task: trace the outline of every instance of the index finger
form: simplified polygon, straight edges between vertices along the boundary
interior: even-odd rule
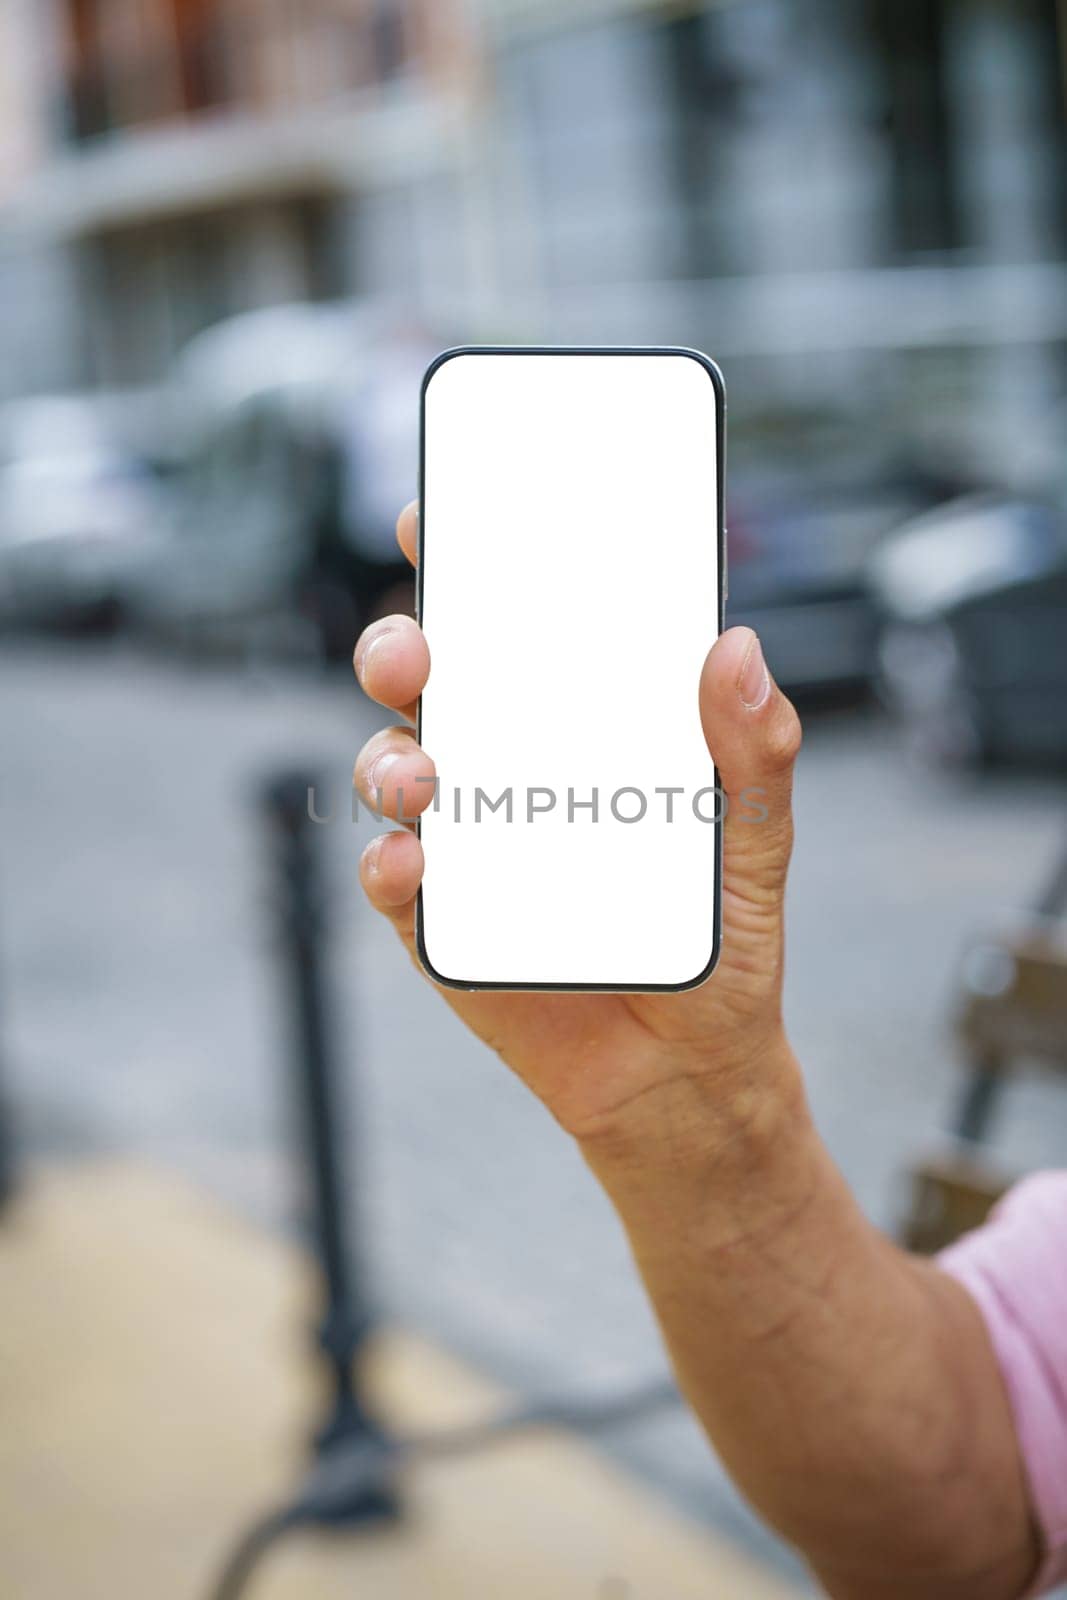
[[[398,518],[396,529],[397,540],[401,550],[413,567],[417,566],[419,502],[413,499],[401,512]]]

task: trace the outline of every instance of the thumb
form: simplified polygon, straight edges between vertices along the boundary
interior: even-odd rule
[[[727,798],[724,832],[724,877],[727,888],[736,896],[767,909],[781,899],[792,846],[792,774],[802,738],[798,713],[770,677],[757,635],[750,628],[734,627],[723,634],[710,651],[701,674],[699,697],[702,723],[708,747],[718,769],[720,785]]]

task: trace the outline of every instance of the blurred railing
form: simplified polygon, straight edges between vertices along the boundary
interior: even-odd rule
[[[65,126],[75,143],[118,130],[229,109],[272,111],[312,104],[389,82],[416,64],[421,36],[421,0],[195,0],[119,0],[72,0],[72,66],[65,89]]]

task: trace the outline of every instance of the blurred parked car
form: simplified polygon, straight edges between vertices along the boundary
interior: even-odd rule
[[[152,401],[146,396],[71,395],[36,398],[10,403],[0,411],[0,614],[17,623],[71,625],[108,620],[120,605],[130,572],[157,531],[163,516],[163,491],[146,458],[131,449],[124,426],[135,408],[144,416]]]
[[[1052,765],[1067,764],[1067,500],[1053,489],[1045,497],[1023,498],[994,494],[962,498],[902,527],[873,557],[870,574],[871,590],[885,621],[879,657],[885,698],[907,724],[919,749],[939,758],[962,762],[1016,761]]]
[[[177,480],[177,508],[169,536],[137,575],[127,599],[141,625],[192,644],[246,639],[257,631],[280,643],[301,618],[327,656],[348,655],[361,624],[386,606],[410,604],[411,572],[398,553],[394,532],[397,510],[417,492],[419,382],[435,347],[421,331],[374,307],[298,305],[245,314],[202,334],[186,349],[173,379],[178,409],[185,419],[187,458]]]
[[[775,470],[734,468],[728,483],[729,623],[746,623],[758,631],[776,679],[790,692],[838,691],[870,685],[876,675],[878,622],[866,577],[871,552],[890,530],[945,496],[943,485],[917,466],[836,426],[830,437],[807,438],[803,419],[793,420],[790,452],[779,443],[774,446]]]

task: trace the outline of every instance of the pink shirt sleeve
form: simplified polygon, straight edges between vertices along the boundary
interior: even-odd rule
[[[1031,1594],[1041,1594],[1067,1580],[1067,1172],[1035,1174],[1014,1188],[996,1209],[987,1225],[959,1241],[939,1257],[939,1264],[970,1292],[984,1316],[1009,1394],[1036,1515],[1044,1536],[1046,1559]]]

